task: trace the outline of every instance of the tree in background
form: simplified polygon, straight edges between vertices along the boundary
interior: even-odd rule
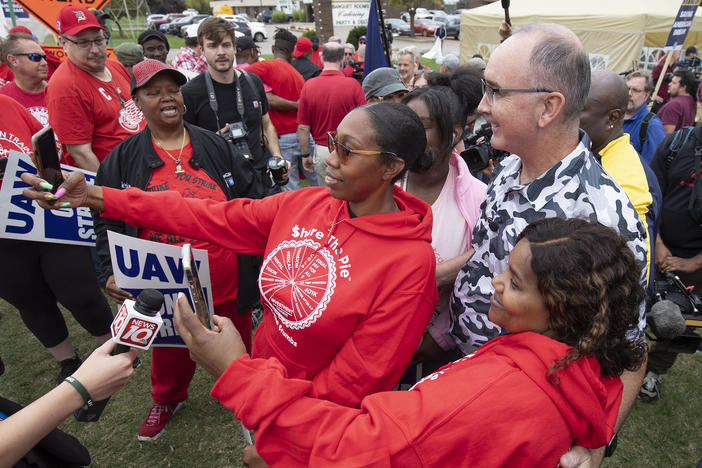
[[[182,12],[187,8],[185,3],[181,0],[147,0],[151,13],[165,14],[169,13]]]
[[[406,9],[409,14],[410,18],[410,34],[412,37],[415,35],[414,30],[414,22],[415,18],[416,10],[420,5],[420,0],[389,0],[389,4],[403,7],[401,8]]]

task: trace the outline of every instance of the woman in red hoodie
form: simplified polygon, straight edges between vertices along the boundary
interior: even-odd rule
[[[427,139],[421,122],[412,110],[398,103],[375,103],[352,110],[328,137],[331,153],[327,160],[326,188],[311,188],[283,193],[260,200],[238,199],[217,203],[209,200],[184,198],[176,192],[145,192],[132,188],[121,190],[86,185],[81,177],[69,176],[63,186],[68,191],[54,206],[82,206],[101,210],[102,217],[120,220],[137,227],[187,236],[247,254],[264,254],[259,282],[265,315],[254,336],[252,356],[264,358],[275,357],[285,367],[288,376],[311,381],[314,396],[346,406],[357,407],[365,395],[393,388],[408,364],[437,301],[434,254],[430,244],[432,221],[430,206],[393,185],[407,171],[429,166],[423,154]],[[27,190],[28,196],[42,200],[50,199],[50,193]],[[41,182],[36,177],[24,176],[33,185]]]
[[[195,359],[219,379],[211,393],[247,425],[257,429],[257,449],[272,466],[395,466],[402,467],[429,466],[555,466],[572,443],[593,449],[604,445],[611,439],[623,388],[618,376],[624,370],[636,370],[645,359],[645,343],[632,343],[625,334],[637,321],[639,302],[644,299],[633,255],[622,238],[611,229],[587,220],[550,218],[538,221],[525,228],[510,256],[508,270],[493,279],[495,289],[488,318],[512,333],[492,340],[473,353],[424,378],[409,392],[382,392],[366,397],[358,410],[316,400],[310,382],[286,378],[284,369],[276,360],[250,359],[236,339],[234,328],[223,318],[216,318],[220,333],[203,329],[182,296],[176,308],[176,325]]]

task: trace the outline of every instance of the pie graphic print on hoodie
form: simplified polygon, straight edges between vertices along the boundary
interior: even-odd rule
[[[314,323],[326,308],[336,286],[336,267],[333,255],[319,244],[310,239],[295,241],[284,241],[268,254],[262,266],[260,277],[260,286],[263,299],[275,314],[276,319],[281,321],[286,327],[294,329],[303,329]]]

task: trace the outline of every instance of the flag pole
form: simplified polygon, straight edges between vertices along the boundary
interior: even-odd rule
[[[381,0],[376,0],[376,13],[378,16],[381,35],[381,38],[384,48],[388,67],[392,67],[390,55],[389,45],[387,40],[386,27],[384,22],[384,18],[382,10]]]

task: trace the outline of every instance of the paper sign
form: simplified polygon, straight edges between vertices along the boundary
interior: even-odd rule
[[[67,57],[64,51],[62,46],[42,45],[41,48],[48,52],[50,52],[62,61]],[[109,59],[118,60],[114,52],[114,48],[108,46],[107,51],[107,55]]]
[[[62,0],[12,0],[24,7],[24,10],[39,20],[43,24],[57,35],[59,35],[59,31],[57,27],[57,20],[59,12],[63,7],[73,3]],[[110,0],[81,0],[77,5],[90,9],[90,8],[103,10]]]
[[[160,312],[163,324],[152,346],[185,347],[182,339],[177,335],[173,321],[173,308],[179,292],[184,292],[192,306],[187,280],[181,260],[181,246],[171,245],[144,240],[109,231],[107,231],[112,265],[116,284],[122,289],[129,292],[136,298],[143,289],[152,288],[160,291],[164,296],[164,305]],[[213,303],[207,250],[192,249],[208,308],[213,313]]]
[[[0,192],[0,238],[9,238],[21,240],[90,246],[95,245],[95,236],[92,216],[89,209],[84,207],[74,209],[66,208],[55,210],[44,210],[34,201],[22,196],[22,189],[29,187],[20,178],[21,174],[28,172],[34,174],[38,173],[29,155],[10,150],[4,178]],[[69,172],[80,171],[85,174],[87,183],[93,184],[95,177],[95,173],[66,165],[61,165],[62,169]]]

